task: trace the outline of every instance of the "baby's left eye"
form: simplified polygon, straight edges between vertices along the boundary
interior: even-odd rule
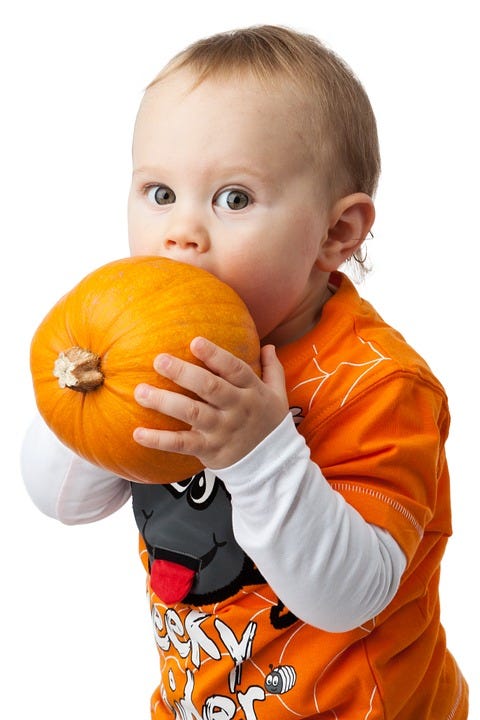
[[[229,189],[221,192],[215,199],[215,204],[216,204],[223,208],[233,210],[240,210],[245,208],[251,201],[248,195],[242,191],[233,189]]]

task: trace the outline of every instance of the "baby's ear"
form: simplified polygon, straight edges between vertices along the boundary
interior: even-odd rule
[[[328,233],[321,245],[317,261],[317,267],[322,270],[330,272],[335,270],[358,250],[364,241],[375,219],[375,209],[371,197],[364,193],[355,193],[339,199],[333,206],[330,212]]]

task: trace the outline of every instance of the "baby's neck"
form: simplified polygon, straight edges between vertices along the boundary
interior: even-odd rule
[[[334,293],[332,289],[328,284],[328,274],[326,274],[325,281],[320,283],[311,289],[305,296],[301,304],[295,308],[294,312],[288,317],[267,336],[262,339],[262,345],[273,344],[277,347],[281,347],[297,340],[309,332],[319,321],[323,307],[330,299]]]

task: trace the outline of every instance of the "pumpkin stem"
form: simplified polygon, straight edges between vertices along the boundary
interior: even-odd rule
[[[78,347],[72,347],[69,349],[60,353],[54,364],[53,375],[58,378],[58,383],[61,388],[67,388],[85,393],[94,390],[102,384],[104,380],[104,376],[100,369],[100,364],[101,360],[99,356],[91,351]]]

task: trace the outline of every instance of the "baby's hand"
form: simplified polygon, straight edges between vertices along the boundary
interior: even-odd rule
[[[190,348],[194,356],[203,362],[207,369],[165,354],[156,357],[153,365],[159,374],[173,381],[178,385],[195,393],[201,400],[194,400],[184,395],[143,384],[138,385],[135,391],[135,398],[139,404],[183,421],[190,425],[192,429],[181,431],[167,431],[143,428],[136,428],[133,437],[140,445],[165,451],[192,455],[198,458],[207,467],[214,469],[229,466],[244,457],[260,443],[286,416],[289,409],[282,366],[276,356],[274,346],[269,345],[262,348],[261,357],[263,376],[261,380],[246,363],[204,338],[198,337],[192,341]]]

